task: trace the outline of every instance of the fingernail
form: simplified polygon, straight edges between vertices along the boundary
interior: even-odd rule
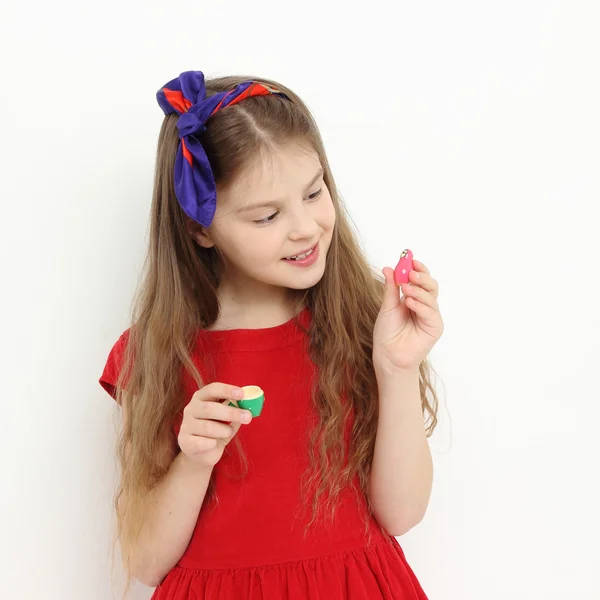
[[[239,389],[238,389],[234,392],[234,396],[237,398],[243,398],[244,394],[243,390]]]
[[[242,422],[247,424],[251,422],[252,417],[251,413],[247,412],[244,412],[242,415]]]

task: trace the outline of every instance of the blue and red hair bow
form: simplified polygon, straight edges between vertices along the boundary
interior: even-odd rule
[[[275,94],[287,97],[283,93],[264,84],[251,81],[243,82],[230,91],[217,93],[207,98],[204,75],[201,71],[186,71],[163,86],[156,94],[157,100],[165,115],[175,112],[181,115],[177,122],[180,140],[174,167],[174,181],[176,197],[185,214],[201,225],[208,227],[212,222],[216,207],[216,183],[206,154],[200,142],[195,136],[204,132],[209,118],[224,107],[237,103],[252,96]]]

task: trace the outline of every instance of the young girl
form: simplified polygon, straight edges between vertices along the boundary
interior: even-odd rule
[[[160,89],[156,98],[165,115],[158,142],[148,258],[131,325],[113,346],[99,382],[121,406],[124,425],[118,447],[121,477],[115,501],[117,532],[129,586],[134,577],[155,589],[154,600],[325,599],[329,600],[426,599],[425,595],[394,536],[400,536],[423,519],[430,493],[433,469],[427,439],[436,425],[437,402],[426,357],[442,333],[437,283],[418,260],[401,295],[388,266],[383,271],[385,282],[372,272],[352,232],[333,179],[319,132],[307,107],[289,88],[265,79],[228,77],[206,81],[201,71],[186,71]],[[266,395],[262,415],[254,417],[237,405],[245,385],[259,385]]]

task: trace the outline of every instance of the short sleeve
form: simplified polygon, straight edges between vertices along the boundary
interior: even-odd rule
[[[116,394],[117,390],[116,386],[120,372],[122,368],[124,359],[124,354],[129,336],[129,330],[126,330],[115,343],[110,351],[101,376],[99,382],[103,388],[112,398],[116,400]]]

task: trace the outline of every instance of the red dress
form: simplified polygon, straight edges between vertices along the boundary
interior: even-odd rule
[[[199,332],[193,358],[205,382],[218,381],[240,386],[257,384],[266,392],[263,413],[237,432],[248,461],[246,478],[235,478],[240,472],[240,462],[232,442],[213,471],[219,503],[205,502],[199,514],[196,526],[187,549],[153,594],[153,600],[301,600],[312,599],[335,600],[428,600],[396,539],[381,532],[375,521],[370,518],[371,542],[366,538],[362,517],[367,506],[362,496],[349,489],[343,492],[333,525],[328,521],[312,523],[304,540],[303,527],[313,513],[299,511],[310,499],[300,497],[300,480],[310,464],[308,450],[310,430],[317,419],[310,397],[310,386],[315,376],[315,368],[307,353],[307,336],[294,319],[275,328]],[[127,335],[127,330],[111,350],[100,383],[113,397],[119,361]],[[184,373],[185,407],[196,389],[194,380]],[[310,323],[310,311],[306,309],[300,313],[298,321],[304,327]],[[173,425],[177,434],[183,418],[181,414]]]

